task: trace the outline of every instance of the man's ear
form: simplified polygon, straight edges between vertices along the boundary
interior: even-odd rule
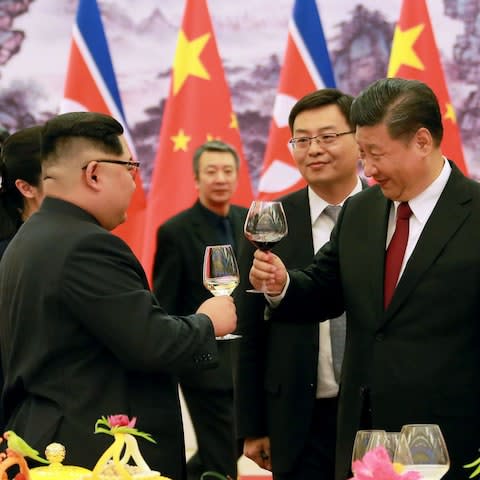
[[[33,198],[35,194],[34,190],[32,189],[34,188],[31,184],[24,180],[20,179],[16,179],[15,184],[16,187],[24,197],[29,198]]]
[[[415,143],[418,149],[423,153],[428,154],[433,148],[433,139],[429,130],[423,127],[416,132],[415,137]]]
[[[98,192],[100,189],[98,170],[98,162],[92,161],[86,166],[85,171],[85,181],[88,187],[89,187]]]

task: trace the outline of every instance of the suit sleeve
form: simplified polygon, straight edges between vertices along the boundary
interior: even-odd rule
[[[149,290],[143,269],[126,244],[120,239],[108,233],[91,234],[80,241],[67,258],[59,288],[62,295],[62,308],[69,310],[69,315],[80,323],[122,362],[127,369],[146,371],[162,371],[173,373],[215,366],[217,361],[217,351],[212,323],[206,315],[200,314],[181,317],[168,315],[158,304],[154,296]]]
[[[178,306],[181,301],[181,296],[185,294],[182,290],[182,278],[183,274],[182,270],[184,262],[181,256],[181,250],[178,245],[178,241],[170,230],[165,226],[161,226],[157,233],[157,246],[154,260],[153,271],[153,291],[160,305],[171,313],[178,313]]]
[[[289,270],[290,283],[285,296],[277,308],[271,309],[271,321],[317,322],[337,317],[345,311],[343,292],[342,288],[338,252],[339,231],[344,212],[342,211],[336,226],[333,230],[329,241],[317,252],[312,263],[304,269],[294,270]],[[315,311],[315,315],[310,314]]]

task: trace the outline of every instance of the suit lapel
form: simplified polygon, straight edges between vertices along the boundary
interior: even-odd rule
[[[371,246],[370,269],[369,279],[371,279],[368,297],[371,298],[380,323],[384,317],[383,295],[384,273],[385,251],[389,212],[391,205],[391,201],[386,198],[378,187],[372,187],[377,189],[377,196],[371,204],[369,216],[368,230],[368,241]]]
[[[205,245],[214,245],[219,243],[218,237],[218,233],[212,224],[210,220],[205,214],[206,213],[197,200],[192,209],[192,224],[193,232],[199,244]]]
[[[236,244],[236,248],[238,249],[238,245],[241,238],[243,237],[244,233],[243,228],[244,230],[244,224],[246,216],[246,211],[242,208],[240,208],[234,205],[230,206],[231,217],[233,229],[233,233]]]
[[[453,164],[452,171],[449,179],[430,217],[427,222],[395,291],[391,302],[386,312],[385,320],[391,318],[412,292],[424,273],[437,258],[451,238],[464,222],[470,214],[471,195],[465,178]]]
[[[296,268],[307,265],[312,261],[314,253],[310,209],[308,197],[308,189],[305,188],[297,192],[282,200],[288,223],[289,235],[299,239],[299,242],[290,241],[288,242],[280,242],[274,252],[278,253],[281,258],[285,258],[289,260],[288,268]]]

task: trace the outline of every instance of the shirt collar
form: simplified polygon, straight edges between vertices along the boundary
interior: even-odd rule
[[[444,156],[444,165],[438,177],[422,192],[408,202],[414,216],[423,224],[425,224],[429,217],[442,193],[449,178],[452,169],[449,163]],[[400,202],[394,200],[395,208],[395,213]]]
[[[308,187],[308,196],[310,208],[311,224],[313,225],[319,216],[329,204],[329,203],[315,193],[309,185]],[[363,187],[360,178],[357,178],[357,184],[347,197],[343,201],[337,204],[343,206],[343,204],[347,198],[361,191]]]

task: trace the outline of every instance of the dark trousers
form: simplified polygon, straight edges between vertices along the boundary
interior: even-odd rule
[[[313,415],[311,421],[310,430],[303,449],[293,468],[290,472],[273,472],[273,478],[276,480],[305,480],[309,479],[322,480],[331,480],[335,478],[335,458],[336,426],[337,408],[338,398],[320,399],[316,400]],[[297,439],[291,439],[293,443]]]
[[[233,391],[207,390],[182,386],[183,395],[190,414],[197,441],[198,450],[187,463],[187,480],[198,480],[204,471],[214,471],[233,478],[237,478],[237,460],[241,454],[234,430],[233,415]]]

